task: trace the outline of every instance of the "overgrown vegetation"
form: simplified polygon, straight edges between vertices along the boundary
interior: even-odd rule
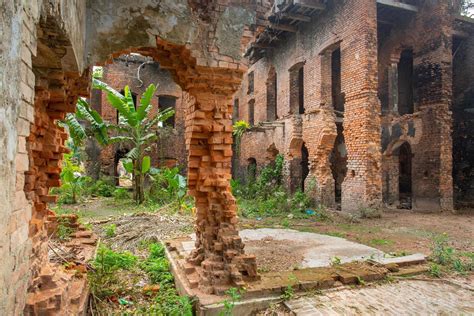
[[[474,271],[474,253],[464,252],[457,252],[454,248],[449,245],[449,238],[447,234],[441,234],[434,237],[431,258],[432,261],[429,272],[433,277],[441,277],[445,273],[453,271],[463,275],[470,271]]]
[[[192,301],[187,297],[179,296],[174,286],[174,280],[169,268],[169,263],[165,256],[164,246],[159,243],[150,243],[147,256],[136,256],[129,252],[121,252],[115,251],[104,245],[100,245],[96,258],[91,263],[92,269],[88,276],[96,310],[100,313],[108,314],[107,308],[108,304],[119,304],[122,308],[122,315],[177,315],[192,316]]]
[[[151,167],[151,158],[147,153],[151,151],[151,146],[158,138],[156,130],[161,127],[163,122],[175,113],[170,107],[151,117],[150,113],[152,108],[151,100],[157,88],[152,84],[147,88],[139,101],[140,105],[135,105],[129,87],[125,86],[123,95],[105,83],[93,78],[93,87],[105,91],[109,102],[119,113],[118,123],[114,124],[103,120],[99,113],[91,108],[85,100],[79,98],[76,113],[68,115],[63,123],[67,126],[74,143],[78,145],[87,137],[93,135],[101,145],[107,145],[117,143],[123,144],[131,148],[126,155],[126,159],[123,164],[125,169],[132,174],[135,201],[140,204],[145,200],[144,184],[145,178]],[[88,121],[90,133],[78,122],[82,120]]]
[[[246,217],[258,218],[263,217],[290,215],[291,218],[304,218],[313,217],[323,221],[327,216],[324,207],[320,205],[314,205],[313,201],[303,192],[299,191],[293,194],[289,194],[282,185],[283,182],[282,175],[284,160],[283,155],[277,155],[275,161],[263,168],[255,178],[252,177],[253,171],[249,172],[250,176],[247,178],[247,182],[244,184],[237,180],[231,180],[232,192],[237,198],[241,214]],[[282,222],[283,226],[289,226],[289,223]]]

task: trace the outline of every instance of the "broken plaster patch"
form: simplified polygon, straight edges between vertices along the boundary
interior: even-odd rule
[[[220,54],[229,56],[240,61],[241,56],[240,51],[240,42],[245,25],[249,25],[255,23],[256,13],[239,7],[227,7],[220,17],[216,30],[216,43],[219,49]]]

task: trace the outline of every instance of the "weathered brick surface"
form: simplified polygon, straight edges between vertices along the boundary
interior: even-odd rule
[[[289,36],[272,50],[268,55],[251,66],[248,71],[254,71],[255,85],[253,95],[247,95],[247,84],[245,79],[240,91],[235,97],[239,99],[240,109],[239,117],[248,121],[247,103],[255,98],[255,123],[266,121],[267,111],[266,80],[271,67],[275,67],[277,78],[277,121],[284,123],[284,140],[279,139],[281,134],[276,134],[263,146],[258,142],[251,143],[244,138],[242,148],[250,147],[242,151],[240,164],[245,167],[245,160],[250,156],[263,159],[265,149],[273,143],[282,145],[276,149],[286,157],[287,185],[292,188],[300,186],[290,182],[298,182],[301,149],[303,143],[308,148],[310,173],[304,186],[312,189],[311,195],[319,201],[328,205],[335,205],[335,185],[329,161],[337,134],[336,121],[331,98],[330,54],[339,45],[341,52],[342,74],[342,91],[345,95],[344,133],[348,156],[347,162],[350,176],[346,177],[343,184],[342,197],[343,208],[347,210],[356,209],[360,206],[376,206],[381,203],[380,142],[378,116],[378,102],[376,97],[377,81],[376,67],[377,61],[377,39],[376,6],[373,1],[355,1],[347,4],[337,3],[328,6],[327,10],[321,13],[315,21],[301,27],[296,36]],[[296,70],[303,66],[304,105],[305,113],[298,119],[298,79]],[[364,142],[359,141],[359,137],[364,137]]]
[[[246,76],[241,88],[234,97],[239,103],[239,119],[250,120],[248,103],[255,99],[254,123],[275,121],[267,116],[269,98],[273,98],[266,85],[274,67],[277,79],[277,121],[281,128],[269,131],[270,123],[266,123],[244,135],[239,156],[234,163],[234,174],[244,179],[250,156],[256,158],[258,167],[262,168],[266,163],[266,149],[275,144],[278,152],[284,154],[286,162],[285,173],[287,186],[294,189],[301,180],[300,160],[303,143],[308,149],[310,170],[305,187],[310,189],[308,193],[319,202],[329,206],[334,205],[338,191],[342,191],[342,209],[349,211],[364,207],[377,207],[383,203],[399,205],[399,148],[405,142],[411,145],[412,159],[411,179],[412,183],[411,203],[413,209],[426,210],[453,209],[451,114],[449,110],[452,102],[452,42],[453,26],[457,25],[463,38],[459,53],[465,56],[471,49],[472,27],[454,22],[455,10],[448,3],[436,4],[428,3],[418,4],[418,12],[414,13],[385,7],[377,12],[377,5],[372,1],[355,1],[348,3],[334,3],[310,22],[300,25],[296,34],[289,34],[249,68],[255,78],[253,92],[249,94]],[[398,65],[402,51],[410,48],[413,53],[413,77],[414,113],[399,114]],[[454,88],[457,92],[459,114],[471,98],[468,82],[472,72],[468,62],[458,58],[458,63],[467,66],[458,71]],[[470,154],[458,145],[459,168],[455,166],[457,178],[464,192],[469,192],[469,177],[472,172],[467,161]],[[335,97],[334,92],[333,53],[340,48],[341,70],[341,93]],[[296,115],[299,89],[294,70],[303,64],[304,115]],[[463,118],[457,132],[468,148],[472,140]],[[341,114],[341,99],[344,103]]]

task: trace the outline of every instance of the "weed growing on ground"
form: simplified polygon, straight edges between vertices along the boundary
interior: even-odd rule
[[[144,315],[162,315],[193,316],[192,301],[187,297],[179,296],[174,285],[174,281],[169,269],[169,263],[165,257],[165,253],[164,246],[159,243],[148,243],[148,256],[145,258],[139,258],[128,252],[120,252],[114,251],[104,245],[100,245],[98,251],[96,258],[91,262],[92,269],[88,275],[91,290],[95,302],[106,302],[118,297],[127,297],[127,301],[130,301],[130,306],[138,302],[143,300],[143,294],[147,299],[147,303],[135,306],[133,306],[133,312],[123,314]],[[130,278],[137,275],[147,276],[152,284],[158,284],[158,290],[145,292],[144,287],[135,285],[135,281],[130,282]],[[142,300],[137,297],[142,295]],[[134,297],[137,298],[134,302]]]
[[[114,190],[112,194],[115,200],[126,200],[131,198],[130,193],[129,195],[128,189],[124,188],[118,188]]]
[[[332,257],[331,260],[330,265],[333,266],[337,266],[341,265],[342,261],[341,258],[340,258],[336,256]]]
[[[293,286],[298,284],[298,279],[293,274],[289,276],[288,281],[289,279],[290,284],[288,284],[281,296],[281,299],[285,301],[290,300],[294,297],[295,293]]]
[[[244,294],[245,290],[243,289],[238,289],[234,287],[232,287],[225,292],[230,298],[230,300],[227,299],[223,301],[224,308],[223,309],[219,314],[221,316],[233,316],[232,312],[234,308],[236,303],[241,300],[243,294]]]
[[[116,226],[115,224],[111,224],[105,227],[105,233],[106,237],[111,238],[116,236]]]
[[[433,242],[431,258],[433,262],[430,267],[429,273],[433,276],[437,277],[441,277],[443,268],[449,271],[454,271],[460,274],[465,274],[470,271],[474,271],[474,256],[470,253],[462,253],[464,252],[457,253],[454,248],[449,245],[449,239],[448,234],[444,233],[434,237]]]
[[[380,245],[378,246],[387,245],[392,245],[393,243],[393,241],[392,240],[384,239],[372,239],[371,241],[370,239],[370,244],[375,245]]]

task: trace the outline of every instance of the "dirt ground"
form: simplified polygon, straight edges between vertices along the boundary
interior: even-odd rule
[[[449,212],[441,213],[420,213],[404,210],[385,210],[380,218],[366,219],[361,219],[356,222],[351,222],[346,216],[341,216],[340,212],[329,212],[329,219],[324,221],[313,219],[266,218],[259,220],[241,218],[241,228],[282,227],[303,231],[326,234],[347,239],[371,246],[386,252],[400,252],[413,253],[420,252],[424,254],[430,254],[434,236],[445,233],[449,236],[450,244],[459,252],[474,252],[474,213],[457,215]]]
[[[474,212],[459,214],[454,214],[450,212],[436,213],[422,213],[405,210],[385,209],[380,218],[352,220],[340,212],[328,210],[328,219],[320,220],[314,216],[303,219],[299,219],[284,217],[267,217],[259,220],[240,217],[240,228],[285,227],[297,230],[331,235],[362,243],[386,252],[409,253],[419,252],[429,255],[434,236],[445,233],[449,236],[452,247],[461,252],[474,252]],[[163,215],[166,210],[151,207],[138,206],[132,201],[116,201],[112,198],[93,198],[83,203],[75,205],[62,207],[63,211],[78,213],[87,222],[93,222],[133,214],[145,212],[157,212]],[[183,222],[176,226],[170,225],[160,232],[165,235],[176,236],[170,231],[177,230],[180,234],[192,232],[193,222],[191,215],[181,215]],[[145,231],[152,231],[153,225],[146,227]],[[125,223],[121,222],[118,226],[122,229]],[[157,224],[156,229],[161,229]]]

